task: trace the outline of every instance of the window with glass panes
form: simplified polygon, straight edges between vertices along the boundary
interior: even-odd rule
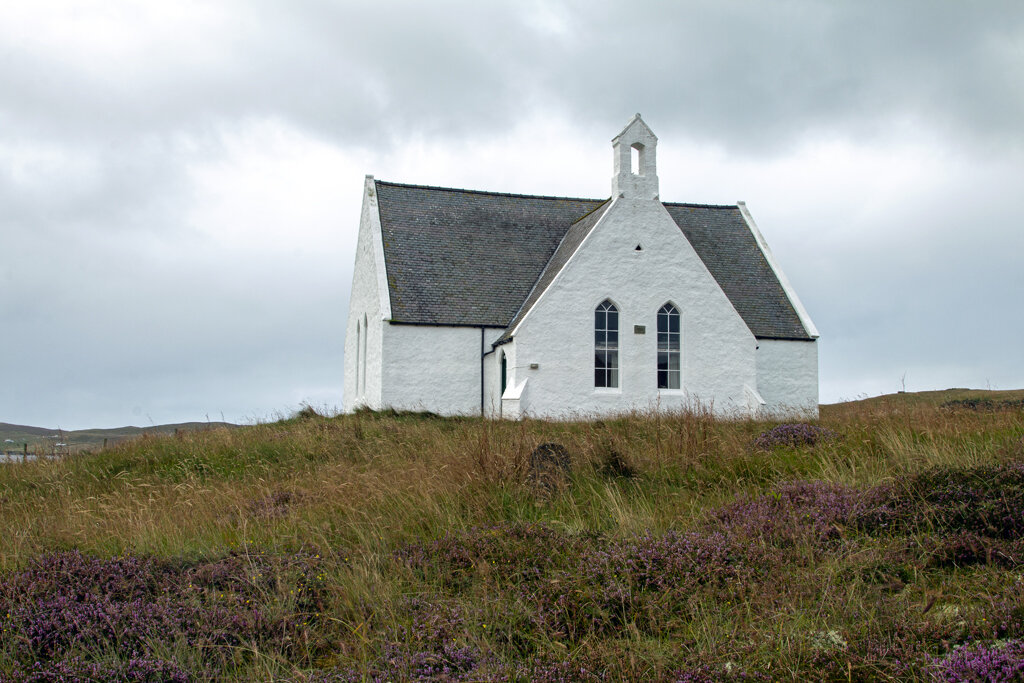
[[[618,340],[618,310],[609,300],[605,300],[595,308],[595,387],[602,388],[615,388],[619,386]]]
[[[659,389],[680,389],[680,316],[678,310],[670,303],[666,303],[658,312],[657,319],[657,385]]]

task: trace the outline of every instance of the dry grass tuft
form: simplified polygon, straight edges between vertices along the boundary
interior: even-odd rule
[[[228,576],[225,592],[208,587],[186,609],[214,609],[223,595],[261,610],[251,643],[218,640],[231,654],[218,660],[216,675],[236,680],[304,677],[313,670],[411,680],[438,661],[449,667],[449,678],[586,679],[585,670],[615,677],[712,680],[741,672],[800,678],[811,674],[900,678],[878,647],[910,657],[943,656],[943,644],[988,638],[983,623],[960,625],[984,609],[1015,625],[1011,603],[1024,593],[1015,581],[1024,554],[1017,536],[993,537],[984,524],[957,528],[968,507],[943,508],[934,488],[963,472],[993,472],[1011,482],[1024,458],[1024,420],[1020,411],[943,408],[944,401],[972,398],[956,395],[906,395],[823,407],[818,425],[839,437],[766,447],[756,441],[777,423],[715,420],[708,410],[635,414],[593,421],[515,422],[371,412],[328,418],[311,409],[281,422],[140,439],[92,455],[0,467],[0,569],[10,577],[55,552],[71,549],[97,561],[128,557],[157,558],[172,581],[192,570]],[[569,454],[568,476],[556,486],[538,488],[530,456],[540,444],[559,444]],[[202,655],[179,642],[160,642],[195,677],[209,674]],[[38,654],[0,645],[0,680]],[[72,644],[61,656],[112,666],[108,651]],[[236,571],[265,565],[274,582],[248,585]],[[275,650],[258,638],[287,634],[287,648]],[[965,475],[962,485],[985,497],[977,477]],[[562,666],[571,651],[579,664],[570,676]],[[1008,625],[999,638],[1016,638]],[[9,617],[3,628],[23,628]]]

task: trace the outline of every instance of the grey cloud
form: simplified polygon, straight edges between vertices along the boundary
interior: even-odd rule
[[[628,108],[631,102],[652,100],[651,110],[669,125],[696,137],[710,137],[728,146],[748,145],[777,149],[816,127],[868,135],[886,127],[894,119],[909,116],[940,125],[958,135],[1008,137],[1020,145],[1021,96],[1016,81],[1024,63],[1024,53],[1006,47],[1019,43],[1024,29],[1024,13],[1019,5],[1001,4],[1001,11],[978,12],[976,4],[924,2],[910,3],[855,2],[857,3],[680,3],[656,13],[659,20],[647,24],[643,11],[623,18],[612,10],[580,13],[594,35],[618,35],[617,42],[580,55],[565,71],[576,71],[584,58],[603,55],[601,70],[589,70],[590,80],[558,78],[576,98],[598,96],[603,104]],[[628,49],[638,56],[631,60],[621,60]],[[600,77],[608,86],[598,89]]]
[[[21,278],[4,295],[0,315],[7,333],[3,350],[6,388],[13,391],[0,405],[4,411],[16,410],[22,420],[46,425],[57,415],[68,427],[84,427],[82,416],[122,415],[107,425],[128,420],[127,408],[142,405],[158,420],[168,421],[164,405],[178,405],[174,419],[203,419],[197,410],[218,410],[234,420],[267,416],[268,411],[302,399],[304,386],[320,393],[325,382],[340,383],[343,291],[351,276],[350,267],[338,268],[329,255],[286,264],[265,255],[248,263],[205,261],[168,263],[134,248],[119,250],[108,259],[80,247],[57,255],[46,264],[54,282],[45,277]],[[300,391],[298,399],[288,396],[288,391]]]
[[[245,3],[236,7],[239,20],[221,27],[222,34],[204,36],[202,59],[191,53],[153,55],[153,65],[115,65],[113,73],[87,72],[54,56],[15,54],[0,72],[8,124],[41,134],[100,138],[115,146],[125,133],[204,128],[247,116],[280,116],[344,144],[387,144],[415,134],[461,137],[504,130],[527,109],[559,110],[582,125],[613,126],[638,108],[670,135],[684,134],[728,146],[776,149],[815,128],[872,134],[907,116],[959,136],[1019,146],[1024,97],[1016,81],[1023,68],[1024,11],[1018,3],[972,4],[933,1],[824,3],[807,0],[779,3],[728,2],[642,3],[632,6],[576,1],[549,4],[566,16],[563,32],[545,32],[530,21],[542,6],[525,3],[372,4],[309,2],[301,4]]]
[[[319,5],[320,15],[292,15],[289,32],[296,40],[279,44],[297,54],[269,53],[260,63],[269,80],[290,93],[288,114],[342,140],[373,134],[386,141],[395,131],[462,136],[503,130],[527,108],[557,109],[582,125],[614,126],[636,109],[661,122],[658,130],[712,140],[726,146],[776,149],[816,128],[870,136],[886,132],[893,122],[908,118],[981,143],[1020,146],[1024,100],[1016,81],[1023,68],[1024,9],[1015,3],[1001,3],[982,12],[975,5],[947,2],[868,2],[824,3],[808,1],[781,3],[722,2],[643,3],[631,12],[614,3],[575,2],[558,3],[567,19],[564,33],[546,34],[528,21],[536,5],[454,5],[448,13],[417,2],[383,16],[375,6]],[[281,64],[300,65],[302,76],[281,70]]]
[[[1018,292],[1024,291],[1016,256],[1024,247],[1011,201],[1019,194],[1024,122],[1024,7],[1017,2],[737,1],[606,3],[577,0],[543,3],[280,3],[267,0],[225,6],[231,21],[156,40],[133,60],[70,58],[56,46],[36,50],[0,44],[0,150],[41,151],[41,161],[21,173],[0,159],[0,324],[17,335],[0,339],[5,391],[0,397],[0,418],[50,424],[50,416],[86,415],[88,424],[122,424],[127,409],[188,420],[199,403],[237,420],[313,396],[328,396],[340,386],[340,348],[351,265],[344,254],[326,253],[294,260],[213,246],[187,220],[196,197],[188,167],[225,156],[225,138],[249,121],[276,120],[343,149],[385,153],[417,137],[457,141],[504,133],[531,115],[548,113],[608,138],[638,109],[665,140],[696,140],[749,160],[771,159],[816,136],[883,145],[904,129],[923,131],[957,158],[994,159],[985,177],[949,188],[942,201],[916,196],[884,217],[840,215],[806,191],[806,204],[787,213],[797,228],[829,221],[831,230],[810,243],[787,242],[786,225],[762,225],[821,330],[823,393],[895,382],[908,365],[919,382],[1002,373],[1002,381],[1024,382],[1015,340],[1024,335]],[[746,197],[759,218],[771,197]],[[858,239],[859,221],[873,222],[870,233]],[[355,216],[338,216],[339,226],[351,226]]]

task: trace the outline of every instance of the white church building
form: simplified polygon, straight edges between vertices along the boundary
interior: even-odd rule
[[[613,141],[614,165],[610,199],[586,199],[522,195],[400,184],[366,177],[344,351],[344,410],[362,407],[497,417],[586,418],[639,410],[682,410],[701,406],[727,417],[817,417],[818,408],[818,332],[776,261],[745,205],[708,205],[662,202],[656,170],[656,137],[637,113]]]

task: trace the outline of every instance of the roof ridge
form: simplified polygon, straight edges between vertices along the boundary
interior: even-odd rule
[[[574,222],[570,227],[579,223],[584,220],[590,216],[595,212],[599,210],[607,204],[611,202],[611,198],[605,200],[586,213]],[[563,237],[564,240],[564,234]]]
[[[724,209],[738,209],[738,204],[728,204],[724,205],[720,204],[707,204],[688,202],[661,202],[666,206],[686,207],[693,208]]]
[[[549,195],[526,194],[481,190],[405,183],[394,182],[375,179],[375,183],[397,187],[411,188],[416,189],[439,190],[471,194],[536,199],[548,199],[578,201],[593,202],[607,202],[611,197],[603,199]]]
[[[515,193],[452,187],[397,182],[375,179],[375,183],[389,186],[418,189],[437,190],[470,194],[506,197],[594,202],[604,203],[611,200],[611,197],[605,198],[596,198]],[[738,204],[711,204],[691,202],[661,202],[666,206],[718,209],[738,209]]]

